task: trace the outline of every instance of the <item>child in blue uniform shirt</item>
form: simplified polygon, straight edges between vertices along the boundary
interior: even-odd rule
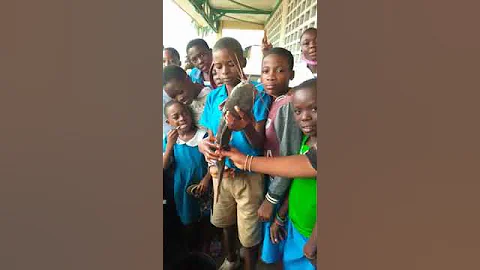
[[[167,123],[172,127],[163,141],[163,158],[164,170],[173,165],[174,197],[177,213],[181,221],[185,226],[185,233],[190,250],[197,250],[206,249],[208,244],[208,239],[202,238],[202,236],[209,236],[203,232],[209,231],[209,212],[201,213],[199,202],[191,195],[187,193],[187,188],[193,184],[198,184],[197,193],[202,194],[208,191],[210,185],[211,179],[205,159],[198,149],[198,145],[207,134],[204,130],[197,128],[193,123],[192,114],[187,106],[175,100],[171,100],[165,105],[164,112],[167,119]]]
[[[218,202],[214,201],[211,223],[224,231],[224,247],[227,257],[219,269],[223,270],[234,269],[238,267],[239,261],[235,251],[234,243],[237,233],[234,229],[234,224],[238,225],[238,236],[241,243],[246,249],[244,269],[254,269],[258,259],[259,244],[262,240],[262,230],[257,211],[263,199],[263,174],[252,173],[236,168],[232,162],[227,159],[225,164],[231,170],[235,171],[234,176],[226,171],[223,176],[223,181],[219,187],[220,191],[218,198]],[[200,124],[213,134],[198,146],[208,161],[218,160],[218,157],[213,149],[217,148],[211,141],[216,134],[221,120],[223,116],[220,107],[241,79],[239,72],[246,64],[246,60],[243,55],[243,50],[239,42],[232,38],[226,37],[217,41],[213,49],[213,67],[222,81],[223,85],[215,89],[208,95],[203,114],[200,120]],[[240,118],[235,119],[227,115],[227,123],[229,128],[233,130],[230,145],[239,149],[243,152],[256,156],[262,155],[265,135],[265,123],[271,102],[271,98],[264,92],[257,89],[253,107],[251,112],[240,112]],[[217,196],[218,177],[216,167],[212,166],[210,170],[213,178],[214,188],[214,196]]]
[[[186,49],[187,57],[189,61],[194,67],[189,74],[192,82],[201,84],[207,87],[211,88],[210,77],[210,73],[212,62],[212,52],[205,40],[201,39],[195,39],[190,41],[187,45]]]

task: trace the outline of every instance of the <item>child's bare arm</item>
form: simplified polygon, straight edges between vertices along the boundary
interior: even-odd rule
[[[208,188],[211,182],[212,177],[210,173],[211,172],[207,172],[207,173],[201,181],[200,180],[199,186],[199,190],[200,194],[202,194],[207,191]]]
[[[172,153],[172,149],[167,149],[165,153],[163,155],[163,166],[164,170],[169,167],[170,158]]]
[[[289,200],[289,195],[287,194],[284,201],[282,205],[278,211],[278,215],[283,219],[285,218],[288,212]]]
[[[291,178],[298,177],[316,177],[317,171],[312,166],[308,157],[304,155],[286,156],[269,158],[265,157],[254,157],[247,164],[247,157],[234,148],[229,149],[231,150],[220,150],[220,155],[225,156],[230,158],[238,168],[245,170],[249,169],[255,172],[266,174]]]
[[[163,155],[163,161],[164,169],[168,167],[169,166],[169,162],[171,158],[173,151],[173,147],[178,137],[178,131],[175,129],[171,130],[170,130],[167,135],[167,140],[166,149]]]
[[[277,216],[276,216],[274,221],[270,227],[270,239],[272,243],[276,244],[285,239],[286,233],[285,227],[286,215],[288,211],[288,194],[284,202],[281,207],[277,213]]]
[[[317,249],[317,222],[316,222],[311,235],[307,242],[304,246],[303,253],[304,251],[304,256],[314,265],[316,265]]]

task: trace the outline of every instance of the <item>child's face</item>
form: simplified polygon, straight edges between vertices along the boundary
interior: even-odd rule
[[[298,125],[301,129],[304,134],[310,136],[316,136],[317,109],[316,102],[316,90],[314,89],[304,88],[306,89],[299,89],[294,92],[293,99],[294,113],[295,119]]]
[[[178,128],[180,130],[184,131],[188,131],[191,129],[192,123],[192,119],[190,111],[185,107],[187,106],[180,104],[176,103],[167,108],[167,116],[168,116],[166,121],[167,123],[168,124],[174,128]]]
[[[212,69],[212,73],[213,79],[215,83],[217,86],[217,87],[222,85],[223,83],[221,79],[217,73],[218,72],[214,69]]]
[[[209,72],[211,64],[212,64],[212,54],[211,50],[201,46],[194,46],[188,49],[187,55],[190,62],[192,64],[197,68],[201,70],[202,72],[207,73]]]
[[[186,78],[182,80],[172,79],[165,84],[164,89],[168,96],[173,99],[178,101],[186,105],[190,105],[194,99],[195,98],[194,93],[195,92],[194,85],[188,78]]]
[[[163,65],[164,67],[172,65],[180,66],[180,59],[177,58],[173,56],[171,52],[168,50],[164,50],[163,53]]]
[[[237,65],[239,64],[236,60],[234,53],[227,49],[216,50],[213,54],[213,62],[214,68],[220,78],[222,83],[228,86],[233,87],[237,85],[240,81],[241,76],[238,71],[245,66],[245,61],[243,56],[237,56],[240,62],[240,66]]]
[[[293,71],[289,67],[287,58],[283,56],[275,54],[271,54],[266,56],[263,60],[262,64],[262,68],[261,81],[264,87],[266,92],[270,95],[276,97],[286,94],[288,91],[289,80],[293,79]]]
[[[300,41],[302,53],[307,60],[317,61],[316,60],[316,46],[317,32],[312,30],[303,34]]]

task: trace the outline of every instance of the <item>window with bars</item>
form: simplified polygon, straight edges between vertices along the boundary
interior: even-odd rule
[[[266,24],[265,28],[267,31],[269,42],[275,47],[283,47],[289,50],[295,58],[295,62],[300,61],[300,36],[308,28],[317,26],[317,10],[316,12],[317,5],[317,1],[313,0],[284,0],[286,4],[281,4]]]

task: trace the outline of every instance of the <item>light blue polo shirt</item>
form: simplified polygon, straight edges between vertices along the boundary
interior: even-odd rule
[[[191,71],[190,70],[189,77],[190,77],[192,82],[204,85],[204,86],[212,88],[210,82],[204,81],[203,74],[202,76],[202,71],[199,69],[194,67]]]
[[[219,109],[219,105],[228,97],[226,86],[222,85],[211,92],[207,97],[204,110],[199,123],[206,128],[212,131],[215,137],[216,136],[222,115],[222,111]],[[271,97],[263,91],[257,89],[257,93],[252,111],[254,117],[256,122],[262,121],[267,119],[268,113],[271,103]],[[261,156],[263,153],[263,149],[254,149],[250,144],[246,136],[243,131],[232,131],[232,138],[230,145],[246,155]],[[233,163],[228,158],[226,161],[226,166],[230,168],[236,168]],[[250,82],[257,87],[257,82]]]

